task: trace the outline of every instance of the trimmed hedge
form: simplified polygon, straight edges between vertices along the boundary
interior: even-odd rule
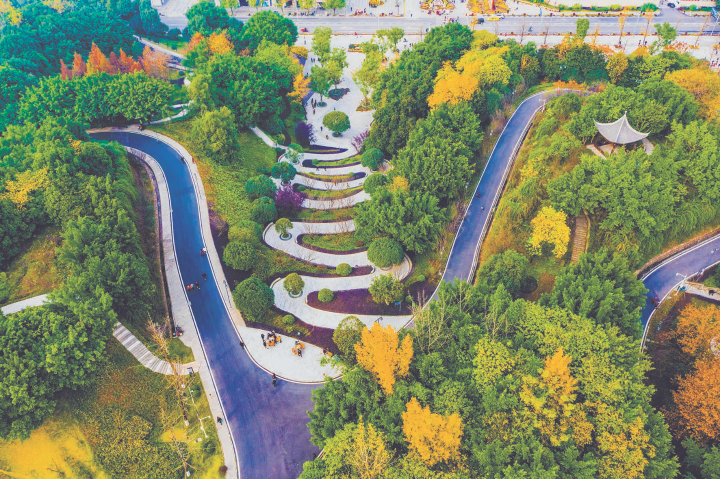
[[[330,289],[324,288],[325,289],[321,289],[318,293],[318,300],[322,302],[323,303],[327,303],[331,302],[334,298],[334,293]]]

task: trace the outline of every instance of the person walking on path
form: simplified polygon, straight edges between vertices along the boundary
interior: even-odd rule
[[[207,280],[207,274],[203,272],[202,275],[203,279],[206,280]]]
[[[262,343],[265,349],[268,349],[265,339],[262,339]]]
[[[199,282],[195,282],[195,286],[198,290],[200,289],[200,285]]]
[[[272,382],[274,387],[278,386],[277,385],[277,377],[275,373],[272,373]]]
[[[222,425],[223,423],[223,419],[220,417],[216,417],[216,420],[219,425]]]

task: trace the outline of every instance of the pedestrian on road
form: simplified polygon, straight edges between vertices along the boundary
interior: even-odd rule
[[[274,387],[278,386],[277,385],[277,377],[275,373],[272,373],[272,382]]]
[[[484,206],[481,206],[481,211],[485,210],[484,209]]]
[[[202,248],[200,251],[200,255],[203,256],[205,256],[205,248]]]
[[[195,282],[195,286],[198,290],[200,289],[200,285],[199,282]]]
[[[239,344],[242,349],[245,349],[245,345],[243,341],[241,339],[239,343]]]
[[[186,285],[186,289],[188,292],[192,289],[192,285],[188,285],[187,287]]]
[[[203,272],[202,275],[203,279],[206,280],[207,280],[207,274]]]
[[[202,249],[203,255],[204,257],[207,253],[207,248],[203,247]]]

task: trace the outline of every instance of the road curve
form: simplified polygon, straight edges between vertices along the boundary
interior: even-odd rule
[[[242,479],[295,478],[301,473],[303,462],[311,459],[318,450],[310,441],[307,411],[313,408],[310,391],[319,385],[303,385],[282,381],[274,388],[268,374],[254,364],[246,352],[240,348],[238,338],[215,281],[203,282],[203,289],[193,293],[191,306],[198,331],[232,431]],[[198,253],[203,246],[198,206],[190,173],[180,154],[169,145],[152,137],[134,133],[109,131],[92,133],[91,137],[97,140],[113,141],[142,151],[155,158],[165,173],[170,193],[174,240],[181,275],[185,284],[199,279],[202,272],[213,275],[206,262]]]
[[[491,212],[496,205],[503,188],[506,175],[510,170],[515,152],[519,148],[536,113],[555,92],[540,92],[529,97],[520,104],[506,125],[488,160],[452,246],[442,280],[452,283],[456,278],[473,283],[472,276],[475,270],[477,258],[482,241],[492,219]],[[479,191],[480,197],[476,197]]]
[[[646,304],[641,312],[641,323],[644,330],[642,344],[644,344],[648,331],[649,320],[656,309],[652,303],[652,298],[657,297],[662,300],[687,277],[691,276],[720,262],[720,234],[695,246],[680,252],[661,263],[642,277],[642,281],[648,290]]]

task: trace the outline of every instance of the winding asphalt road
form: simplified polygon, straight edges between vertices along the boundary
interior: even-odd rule
[[[647,328],[651,317],[655,309],[651,299],[657,297],[662,300],[687,277],[692,276],[700,271],[720,262],[720,234],[673,256],[661,263],[641,278],[645,286],[649,291],[647,295],[648,299],[645,306],[642,310],[641,323],[644,330],[643,339],[643,345],[648,332]]]
[[[190,296],[192,313],[221,398],[234,439],[242,479],[274,479],[295,478],[301,473],[303,462],[312,459],[318,448],[311,444],[307,411],[313,408],[310,391],[319,386],[303,385],[281,381],[274,388],[268,374],[255,365],[248,355],[239,345],[238,338],[215,281],[201,281],[202,271],[212,275],[207,258],[199,256],[199,251],[204,246],[200,228],[200,216],[190,173],[180,154],[164,142],[144,135],[122,132],[99,132],[90,134],[94,139],[112,141],[140,150],[155,158],[164,171],[170,192],[174,241],[183,284],[199,281],[204,285],[201,290],[192,292]]]

